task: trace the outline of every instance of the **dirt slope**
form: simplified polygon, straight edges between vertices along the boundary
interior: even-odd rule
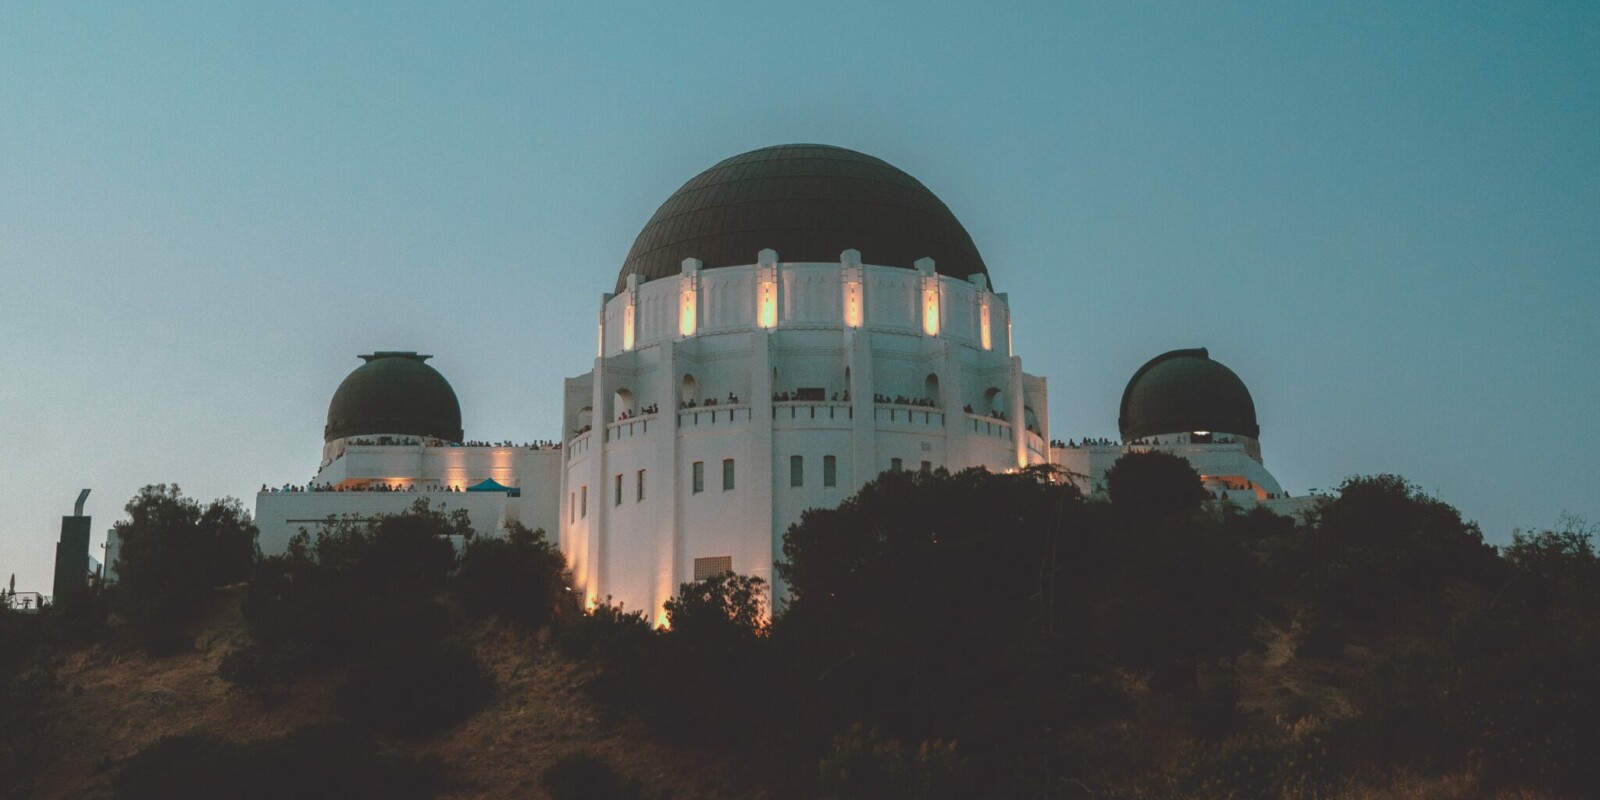
[[[249,641],[238,607],[242,591],[231,589],[205,622],[191,652],[155,659],[140,651],[96,645],[64,655],[56,672],[61,687],[48,728],[40,731],[42,753],[32,798],[109,798],[111,779],[121,761],[164,736],[200,732],[240,741],[280,736],[299,728],[337,719],[331,698],[338,676],[329,675],[301,684],[283,707],[269,710],[229,689],[216,673],[218,663],[232,649]],[[648,798],[670,790],[674,798],[761,798],[766,796],[747,768],[724,754],[656,742],[632,725],[604,723],[579,689],[583,667],[558,657],[529,638],[486,624],[475,634],[478,657],[497,680],[498,692],[489,706],[464,724],[430,741],[392,743],[401,750],[437,758],[451,767],[456,784],[448,798],[543,797],[537,781],[543,770],[566,754],[583,752],[605,757],[624,775],[642,780]]]

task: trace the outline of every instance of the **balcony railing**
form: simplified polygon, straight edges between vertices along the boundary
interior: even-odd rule
[[[678,428],[693,427],[701,427],[732,424],[743,421],[747,423],[752,419],[750,405],[728,405],[704,406],[678,410]]]

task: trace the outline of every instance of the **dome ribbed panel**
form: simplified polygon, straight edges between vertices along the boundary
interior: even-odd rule
[[[909,268],[920,258],[933,258],[939,274],[965,279],[974,274],[989,274],[969,234],[942,201],[913,177],[882,160],[847,149],[822,145],[781,145],[730,157],[694,177],[664,202],[638,236],[619,274],[615,290],[622,291],[628,274],[638,273],[648,280],[679,274],[684,258],[698,258],[706,269],[755,263],[760,249],[773,249],[784,262],[836,262],[844,249],[859,249],[864,263]]]

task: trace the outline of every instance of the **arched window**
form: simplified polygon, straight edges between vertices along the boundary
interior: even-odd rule
[[[682,403],[686,404],[695,402],[698,398],[698,389],[695,377],[689,373],[685,373],[682,380],[681,393],[680,399]]]
[[[924,397],[931,403],[937,405],[940,399],[940,382],[936,373],[930,373],[925,377],[924,388]]]
[[[634,411],[634,395],[628,388],[620,388],[615,392],[614,399],[614,406],[613,411],[615,419],[620,419],[626,416],[632,415]]]
[[[1004,414],[1006,410],[1004,394],[998,387],[991,387],[984,392],[984,407],[980,410],[995,414]]]

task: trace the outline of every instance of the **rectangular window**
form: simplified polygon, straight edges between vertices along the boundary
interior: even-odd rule
[[[829,455],[824,457],[823,466],[823,485],[826,487],[836,487],[837,483],[836,468],[836,456]]]
[[[922,461],[920,464],[920,472],[923,474],[931,474],[932,470],[932,464],[928,461]]]
[[[704,491],[704,462],[697,461],[692,464],[692,493],[698,493]]]
[[[587,486],[585,485],[580,487],[580,518],[586,518],[587,512]]]
[[[637,471],[636,480],[636,502],[642,501],[645,497],[645,470],[641,469]]]
[[[576,493],[574,492],[569,493],[569,522],[576,522]]]
[[[790,483],[791,487],[803,487],[804,483],[803,464],[803,457],[800,455],[792,455],[790,459]]]
[[[892,458],[890,468],[893,471],[898,472],[903,470],[903,460],[900,458]]]
[[[619,473],[614,476],[614,505],[620,506],[622,499],[622,487],[623,475]]]
[[[723,469],[723,491],[729,491],[733,490],[735,486],[734,469],[734,459],[724,459],[722,463]]]
[[[696,558],[693,563],[694,569],[694,581],[700,581],[733,571],[731,560],[731,556],[720,556],[718,557]]]

